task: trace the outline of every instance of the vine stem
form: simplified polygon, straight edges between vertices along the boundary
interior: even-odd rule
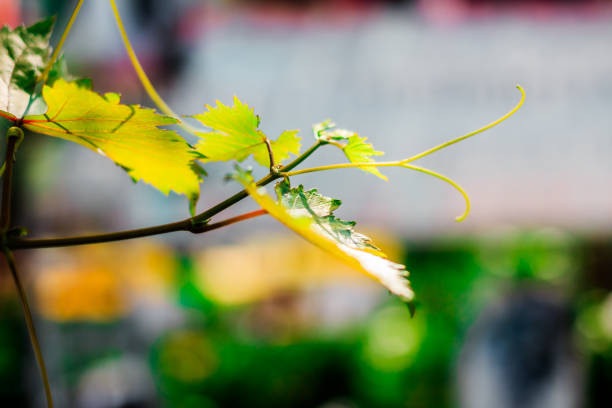
[[[12,126],[7,133],[7,141],[5,163],[4,162],[5,170],[3,184],[1,208],[0,209],[0,230],[4,235],[10,226],[11,203],[13,170],[15,158],[15,153],[18,143],[18,137],[10,135],[10,132],[17,128],[23,136],[21,129]]]
[[[5,247],[4,252],[13,279],[16,286],[23,309],[27,327],[36,359],[43,382],[48,408],[53,408],[54,405],[48,376],[44,360],[36,332],[31,312],[24,287],[22,285],[13,255],[11,251],[6,248]]]
[[[100,234],[59,238],[37,239],[26,239],[15,237],[7,239],[6,247],[10,249],[28,249],[83,245],[131,239],[179,231],[187,231],[195,233],[202,233],[250,218],[247,214],[213,224],[208,224],[208,220],[217,214],[249,196],[245,189],[241,191],[194,217],[172,223],[159,225],[145,228],[121,231],[104,234]],[[299,165],[326,142],[318,141],[307,150],[290,163],[280,169],[280,172],[289,171]],[[257,186],[262,186],[282,177],[282,174],[269,174],[257,182]]]
[[[19,145],[23,138],[23,131],[17,127],[10,127],[7,132],[7,141],[4,178],[3,183],[2,201],[0,211],[0,227],[2,248],[21,301],[29,334],[43,382],[48,407],[53,408],[53,403],[51,391],[47,373],[44,361],[36,333],[30,308],[27,299],[26,293],[19,276],[14,258],[12,253],[6,245],[7,238],[7,234],[11,224],[11,201],[13,170],[15,159],[15,153]]]
[[[55,49],[43,72],[39,78],[38,82],[42,81],[44,84],[52,67],[57,58],[70,31],[72,26],[78,15],[84,0],[79,0],[73,11],[73,12]]]
[[[252,218],[266,214],[266,210],[257,210],[221,221],[216,223],[208,224],[197,224],[188,219],[174,223],[147,228],[104,234],[100,234],[85,236],[59,238],[43,239],[20,240],[15,243],[9,243],[9,247],[16,249],[48,248],[55,247],[61,247],[102,243],[131,239],[180,231],[187,231],[197,234],[208,232],[217,229]]]

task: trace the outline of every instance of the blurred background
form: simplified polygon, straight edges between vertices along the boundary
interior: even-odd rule
[[[406,263],[417,298],[416,316],[381,287],[322,253],[265,216],[200,236],[183,233],[112,244],[18,252],[58,407],[213,407],[612,407],[612,188],[612,1],[396,0],[276,0],[129,0],[119,5],[137,54],[162,96],[181,114],[197,114],[217,99],[227,104],[235,94],[262,116],[262,129],[273,138],[285,129],[301,129],[303,147],[311,145],[311,125],[327,118],[366,137],[390,160],[406,157],[488,123],[508,111],[518,100],[517,82],[528,92],[525,107],[503,125],[422,160],[423,165],[453,177],[471,194],[472,214],[460,225],[453,221],[463,210],[461,197],[438,180],[403,169],[386,169],[390,183],[354,169],[300,176],[293,181],[344,201],[338,216],[355,221],[395,260]],[[31,236],[49,237],[135,228],[188,217],[186,199],[136,184],[109,160],[79,146],[45,136],[27,135],[16,165],[15,224],[27,227]],[[124,102],[152,106],[130,66],[107,1],[86,1],[64,49],[72,73],[93,78],[96,92],[119,91]],[[42,387],[14,288],[4,264],[0,272],[0,406],[43,407]],[[29,24],[52,13],[58,16],[55,45],[76,1],[0,0],[0,24]],[[232,164],[209,164],[198,209],[203,210],[239,190],[238,184],[222,181]],[[307,165],[343,162],[340,152],[322,149]],[[246,199],[221,218],[257,208]]]

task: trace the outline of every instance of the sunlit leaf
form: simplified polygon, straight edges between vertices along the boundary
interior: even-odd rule
[[[214,130],[211,132],[196,133],[203,139],[196,146],[197,151],[206,157],[203,161],[226,161],[233,160],[242,161],[252,154],[255,160],[263,166],[269,167],[269,156],[266,144],[267,136],[259,128],[260,121],[258,116],[254,114],[253,110],[243,103],[236,97],[234,97],[234,105],[230,107],[225,105],[218,101],[215,107],[207,106],[208,111],[202,114],[194,115],[203,125]],[[298,130],[284,131],[277,140],[270,140],[274,159],[277,165],[291,156],[289,154],[299,154],[301,138],[297,136]]]
[[[277,192],[280,196],[280,201],[276,201],[266,193],[264,189],[256,186],[250,173],[239,169],[234,178],[243,184],[246,190],[253,199],[273,217],[315,245],[337,257],[343,261],[377,280],[391,292],[410,302],[415,297],[407,279],[408,273],[403,265],[392,262],[387,259],[384,253],[375,247],[369,238],[353,231],[354,223],[337,219],[330,211],[340,203],[332,204],[332,200],[322,196],[312,190],[305,192],[302,187],[291,189],[285,184],[278,187]]]
[[[108,157],[125,170],[135,181],[142,180],[154,186],[167,195],[170,190],[187,195],[192,203],[198,198],[200,177],[193,169],[193,160],[198,157],[189,145],[173,131],[160,129],[159,126],[176,124],[175,119],[157,114],[151,109],[146,109],[136,105],[122,105],[118,94],[108,93],[103,96],[96,93],[76,82],[68,82],[58,78],[52,86],[44,86],[43,97],[48,109],[45,114],[24,117],[24,127],[34,132],[61,138],[80,144]]]
[[[49,45],[49,40],[55,19],[50,18],[39,22],[29,27],[20,26],[12,30],[7,26],[0,28],[0,110],[5,116],[13,118],[20,118],[24,115],[29,104],[31,96],[35,91],[37,79],[44,69],[49,57],[51,49]]]

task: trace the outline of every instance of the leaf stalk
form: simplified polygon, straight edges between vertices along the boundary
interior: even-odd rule
[[[278,174],[279,171],[275,163],[274,156],[270,140],[267,137],[263,139],[268,153],[269,161],[269,169],[271,174]]]

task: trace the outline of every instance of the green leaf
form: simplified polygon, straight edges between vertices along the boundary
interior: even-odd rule
[[[234,96],[234,104],[231,108],[218,101],[215,107],[207,106],[208,111],[202,114],[194,115],[204,126],[211,128],[212,132],[196,133],[202,139],[196,146],[197,151],[206,157],[203,162],[236,160],[240,162],[252,154],[257,163],[269,168],[269,156],[266,144],[267,136],[259,129],[260,119],[250,108]],[[276,141],[270,140],[274,161],[278,164],[289,158],[291,154],[299,154],[301,138],[297,136],[298,130],[284,131]]]
[[[343,150],[344,154],[351,163],[371,163],[375,161],[371,156],[379,156],[384,154],[383,152],[374,150],[372,144],[364,142],[368,139],[365,137],[361,137],[356,133],[349,130],[336,128],[334,123],[330,120],[313,125],[313,132],[316,138],[334,145]],[[365,171],[373,174],[385,180],[389,180],[375,167],[364,166],[360,168]]]
[[[31,96],[35,91],[37,80],[43,71],[47,63],[51,49],[49,45],[49,39],[55,20],[54,17],[41,21],[29,27],[20,26],[12,30],[7,26],[0,28],[0,111],[14,118],[20,118],[25,114],[29,104]]]
[[[370,163],[375,161],[371,156],[376,156],[383,155],[383,152],[374,150],[373,146],[369,143],[364,142],[368,139],[365,137],[359,137],[356,133],[348,138],[348,143],[344,146],[343,150],[346,156],[351,163]],[[365,171],[371,173],[385,180],[389,180],[375,167],[359,167]]]
[[[354,248],[363,249],[367,248],[379,251],[370,238],[363,234],[356,232],[354,229],[356,222],[352,221],[345,221],[335,217],[333,214],[326,217],[318,218],[314,217],[318,225],[336,241],[343,244]]]
[[[371,249],[375,251],[381,251],[373,243],[370,238],[354,230],[355,222],[351,221],[345,221],[335,217],[333,213],[341,204],[340,200],[330,198],[322,195],[315,189],[304,191],[302,184],[296,188],[290,188],[289,184],[286,180],[277,184],[276,190],[279,203],[294,217],[311,217],[324,233],[337,242],[358,249]]]
[[[61,138],[83,145],[109,158],[126,171],[135,181],[142,180],[154,186],[165,194],[172,190],[178,193],[187,195],[192,204],[198,199],[200,176],[194,171],[193,162],[198,156],[186,142],[173,131],[160,129],[159,126],[176,124],[175,119],[157,114],[151,109],[142,108],[138,105],[120,105],[120,95],[113,93],[108,93],[102,96],[74,82],[68,82],[63,79],[57,79],[52,86],[43,86],[43,97],[48,109],[45,114],[24,117],[24,127],[34,132]]]
[[[277,187],[278,202],[269,196],[264,189],[256,186],[250,172],[239,169],[234,178],[243,184],[249,195],[264,209],[273,217],[315,245],[335,256],[349,265],[377,280],[390,291],[406,301],[413,301],[414,295],[407,279],[408,273],[403,265],[392,262],[387,259],[385,254],[375,247],[371,240],[367,237],[354,231],[354,222],[343,221],[335,217],[331,212],[339,206],[339,201],[330,199],[319,194],[314,190],[304,191],[302,186],[293,189],[285,182],[280,183]]]
[[[283,182],[276,185],[276,190],[279,201],[294,216],[312,216],[323,217],[328,216],[341,205],[341,200],[333,199],[322,195],[318,193],[317,189],[305,191],[302,185],[297,188],[290,188],[289,183]]]

